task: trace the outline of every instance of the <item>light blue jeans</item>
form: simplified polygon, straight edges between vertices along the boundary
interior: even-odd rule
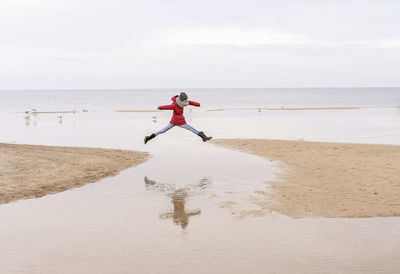
[[[176,125],[169,123],[168,122],[167,126],[155,133],[156,136],[160,134],[164,133],[172,128],[176,126]],[[189,130],[195,134],[197,135],[200,133],[196,129],[191,126],[187,124],[183,124],[181,125],[177,125],[180,127]]]

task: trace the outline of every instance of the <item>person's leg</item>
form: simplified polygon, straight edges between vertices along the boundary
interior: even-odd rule
[[[197,131],[196,129],[191,126],[187,124],[183,124],[185,125],[178,125],[181,127],[191,131],[202,138],[203,142],[204,142],[208,141],[212,139],[212,137],[208,137],[202,132]]]
[[[170,123],[168,123],[167,126],[160,130],[155,133],[151,134],[150,136],[146,136],[144,139],[144,144],[145,144],[150,140],[154,138],[158,135],[164,133],[175,126],[176,125],[174,125]]]
[[[174,127],[176,125],[174,125],[170,123],[168,123],[167,126],[160,130],[155,133],[154,132],[155,136],[156,136],[160,134],[164,133]]]
[[[191,126],[187,124],[182,124],[184,125],[179,125],[179,127],[186,129],[192,132],[197,135],[199,134],[199,131],[198,131],[194,128]]]

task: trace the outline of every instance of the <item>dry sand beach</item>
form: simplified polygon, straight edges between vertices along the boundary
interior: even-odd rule
[[[262,207],[286,215],[297,218],[304,217],[367,217],[400,216],[400,146],[357,144],[331,143],[298,141],[234,139],[222,139],[211,141],[215,144],[244,151],[282,163],[283,172],[279,176],[280,180],[276,182],[267,182],[273,190],[265,192],[265,199],[257,202]]]
[[[105,177],[112,176],[129,167],[142,163],[148,159],[149,155],[143,152],[120,150],[92,148],[39,146],[33,145],[5,144],[0,144],[0,203],[5,203],[19,199],[35,197],[40,197],[50,193],[60,192],[68,189],[85,185],[85,184],[95,182]]]

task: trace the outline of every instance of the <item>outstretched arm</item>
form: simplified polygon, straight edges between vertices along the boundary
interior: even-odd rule
[[[189,103],[189,105],[194,105],[192,106],[200,107],[200,103],[193,101],[188,101]]]
[[[168,105],[158,106],[157,109],[160,110],[172,110],[173,109],[173,105],[171,104],[172,105]]]

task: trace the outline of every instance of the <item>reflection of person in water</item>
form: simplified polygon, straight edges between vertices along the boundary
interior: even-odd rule
[[[168,219],[172,218],[173,222],[177,225],[180,225],[183,230],[188,226],[189,221],[189,217],[200,214],[202,210],[193,210],[191,211],[185,210],[185,200],[189,192],[193,191],[204,190],[207,186],[208,182],[207,178],[202,179],[200,183],[196,185],[191,185],[185,188],[175,189],[175,186],[167,184],[158,183],[149,179],[145,177],[146,188],[156,190],[160,192],[165,192],[172,200],[173,208],[173,212],[166,212],[159,215],[160,219]]]
[[[185,191],[177,190],[170,196],[172,196],[173,212],[168,212],[160,214],[160,218],[163,219],[167,219],[172,218],[174,223],[177,225],[180,225],[184,230],[188,225],[190,216],[199,215],[201,212],[201,210],[186,211],[185,208],[185,199],[187,195]]]

